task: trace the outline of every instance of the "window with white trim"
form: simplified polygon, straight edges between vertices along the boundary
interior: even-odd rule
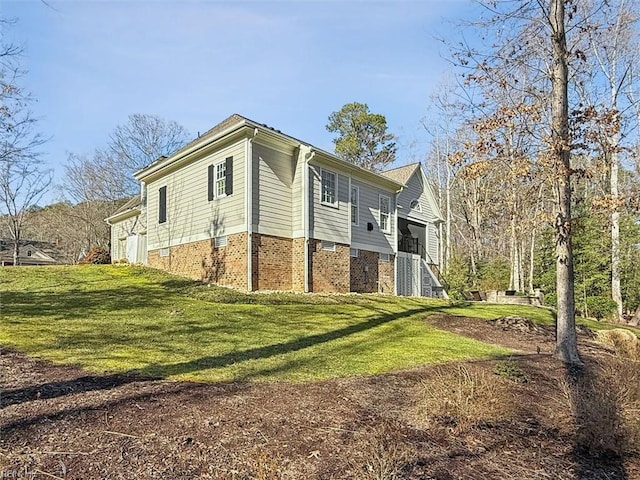
[[[386,263],[390,262],[390,254],[386,253],[381,253],[380,252],[379,257],[380,262],[384,262]]]
[[[220,197],[225,196],[226,192],[226,162],[222,162],[215,165],[215,189],[216,195],[215,193],[216,199]]]
[[[327,205],[333,206],[337,206],[337,174],[333,172],[322,169],[321,174],[321,203]]]
[[[350,256],[354,258],[358,258],[359,256],[359,250],[356,248],[351,248],[350,251]]]
[[[380,230],[386,233],[390,233],[390,197],[383,195],[379,195],[379,224]]]
[[[335,252],[336,250],[336,246],[335,242],[323,241],[322,242],[321,249],[325,251],[330,251]]]
[[[410,208],[419,212],[422,212],[422,208],[420,202],[416,199],[415,199],[410,202]]]
[[[351,223],[356,226],[359,225],[359,188],[356,186],[352,186],[350,195],[351,207]]]
[[[166,248],[161,248],[159,251],[159,256],[162,257],[168,257],[170,253],[170,249],[165,247]]]

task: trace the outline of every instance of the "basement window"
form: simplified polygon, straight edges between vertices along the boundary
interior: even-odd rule
[[[226,235],[224,236],[215,237],[214,242],[214,244],[215,248],[226,247],[227,245],[227,237]]]
[[[168,257],[170,252],[170,249],[168,248],[161,248],[159,252],[159,256],[162,257]]]
[[[380,262],[384,262],[386,263],[390,262],[390,254],[386,253],[381,253],[380,252],[379,257]]]
[[[321,249],[325,251],[330,251],[335,252],[336,250],[336,246],[335,242],[323,241],[322,240],[322,244]]]
[[[351,248],[350,251],[350,256],[354,258],[358,258],[359,256],[359,250],[356,248]]]

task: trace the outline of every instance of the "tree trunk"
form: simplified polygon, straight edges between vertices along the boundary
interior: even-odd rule
[[[18,267],[19,263],[19,240],[14,240],[13,257],[13,265]]]
[[[639,305],[635,313],[635,314],[631,320],[630,319],[629,325],[636,326],[638,326],[640,322],[640,307]]]
[[[623,317],[623,303],[621,290],[620,267],[620,235],[619,220],[620,216],[618,202],[619,198],[618,185],[618,154],[617,152],[619,135],[616,132],[611,140],[613,150],[610,156],[610,189],[612,205],[611,224],[611,282],[612,298],[617,307],[617,321],[622,323]]]
[[[571,194],[570,141],[568,123],[568,56],[565,29],[565,0],[550,0],[550,14],[551,38],[553,51],[552,84],[552,151],[555,173],[555,186],[559,201],[557,208],[555,227],[556,231],[556,279],[557,301],[556,340],[555,356],[565,363],[578,364],[582,363],[578,354],[575,325],[574,282],[573,259],[571,237]]]
[[[534,261],[535,250],[536,228],[534,227],[531,232],[530,246],[529,259],[528,286],[528,291],[530,295],[534,294],[534,289],[533,282],[535,262]]]
[[[448,271],[451,259],[451,225],[452,221],[451,206],[451,191],[450,170],[448,166],[447,170],[446,187],[445,197],[446,207],[446,247],[444,263],[444,269],[445,275]]]

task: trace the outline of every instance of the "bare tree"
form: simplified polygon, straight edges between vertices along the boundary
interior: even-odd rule
[[[594,124],[598,127],[594,139],[603,158],[608,179],[607,193],[609,197],[607,204],[610,210],[611,260],[611,295],[617,306],[617,321],[622,321],[624,311],[621,284],[620,247],[620,208],[623,202],[619,189],[620,158],[624,151],[624,139],[634,138],[629,132],[637,127],[633,110],[629,108],[629,100],[634,98],[634,78],[632,70],[639,60],[637,32],[634,25],[638,22],[637,0],[611,0],[596,7],[592,2],[584,2],[580,6],[595,12],[584,30],[587,34],[585,38],[588,42],[584,49],[589,49],[597,67],[593,72],[589,88],[585,96],[588,107],[599,113]]]
[[[116,127],[110,135],[110,139],[106,147],[97,149],[90,155],[70,154],[66,165],[62,188],[68,197],[77,202],[97,200],[106,200],[113,201],[139,193],[139,185],[133,177],[133,173],[163,156],[169,155],[184,145],[189,139],[186,129],[177,123],[153,115],[133,114],[128,117],[127,123]]]
[[[572,178],[571,157],[572,144],[569,129],[569,93],[570,71],[574,74],[575,63],[583,60],[567,47],[567,24],[572,32],[578,32],[581,19],[576,13],[574,2],[565,0],[490,1],[481,1],[489,17],[472,23],[474,30],[483,29],[483,38],[492,38],[491,43],[484,50],[464,44],[454,49],[456,63],[469,72],[464,75],[467,86],[481,88],[481,101],[476,103],[475,109],[479,120],[473,127],[478,134],[470,148],[481,164],[498,159],[504,159],[512,170],[514,179],[518,163],[536,166],[534,172],[552,186],[554,194],[557,318],[556,358],[568,363],[580,363],[575,327],[574,282],[571,231]],[[519,264],[523,263],[524,243],[516,228],[511,227],[512,284],[520,286],[524,284]],[[538,121],[523,123],[524,128],[520,133],[514,129],[521,128],[514,120],[522,112],[530,112],[534,107]],[[512,227],[517,225],[518,202],[522,201],[516,191],[511,191]],[[517,143],[519,137],[527,140],[534,148],[521,142]],[[567,2],[570,6],[569,14],[564,11]],[[535,125],[535,130],[526,126]],[[537,190],[533,184],[532,193]]]
[[[43,167],[40,155],[39,148],[45,141],[41,134],[35,131],[37,121],[28,107],[33,98],[19,83],[26,72],[20,68],[19,59],[23,50],[14,44],[7,43],[0,36],[0,212],[14,244],[13,261],[18,264],[21,235],[27,211],[38,203],[51,184],[51,172]],[[5,27],[9,22],[0,18],[0,23]]]

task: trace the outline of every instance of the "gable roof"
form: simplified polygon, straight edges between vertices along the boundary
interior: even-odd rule
[[[137,215],[141,213],[140,207],[142,206],[142,201],[140,195],[136,195],[132,197],[107,218],[105,219],[109,224],[113,221],[119,221],[129,217]]]
[[[362,174],[390,187],[399,189],[403,184],[393,178],[368,170],[339,158],[333,154],[286,134],[281,131],[267,125],[259,123],[239,114],[233,114],[168,157],[161,157],[142,169],[134,173],[136,179],[141,180],[153,176],[161,176],[161,172],[167,167],[178,168],[183,162],[188,163],[192,154],[220,139],[238,132],[244,128],[255,134],[259,132],[264,133],[288,144],[293,148],[304,145],[313,151],[321,154],[324,160]]]
[[[438,221],[443,222],[444,218],[436,200],[436,198],[432,188],[423,170],[420,162],[414,163],[381,172],[383,175],[393,179],[406,185],[414,174],[418,173],[429,202],[433,213]]]
[[[384,176],[391,179],[396,181],[402,184],[405,185],[414,173],[416,169],[420,167],[420,162],[415,163],[395,168],[385,171],[379,173]]]
[[[65,263],[63,254],[53,243],[29,240],[22,240],[19,242],[20,248],[19,259],[22,264],[32,264],[47,265],[52,264]],[[2,238],[0,242],[0,260],[5,261],[13,262],[13,258],[14,240]],[[30,256],[26,253],[30,250],[34,253]]]

